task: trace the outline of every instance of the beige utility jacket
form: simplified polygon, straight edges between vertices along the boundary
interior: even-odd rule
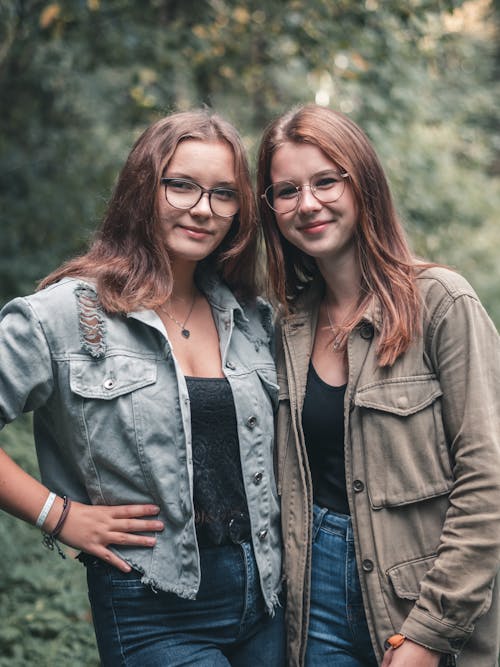
[[[369,629],[378,660],[382,660],[384,639],[397,631],[430,648],[456,655],[459,667],[495,667],[499,649],[500,622],[497,574],[500,562],[500,343],[498,333],[469,284],[460,276],[444,268],[430,268],[417,279],[423,297],[423,335],[391,368],[379,368],[375,355],[380,321],[378,309],[374,306],[348,339],[348,382],[345,399],[345,471],[361,585]],[[304,292],[294,313],[282,320],[277,337],[280,402],[278,417],[278,490],[281,495],[287,595],[289,667],[303,666],[308,622],[311,558],[312,487],[301,423],[302,406],[322,287],[316,284]]]

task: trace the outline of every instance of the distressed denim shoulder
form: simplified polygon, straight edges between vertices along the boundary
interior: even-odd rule
[[[23,412],[34,411],[35,440],[42,479],[51,490],[82,502],[95,504],[154,503],[161,507],[160,516],[166,526],[153,549],[116,548],[120,556],[143,574],[143,581],[156,589],[173,592],[184,598],[195,598],[200,583],[199,558],[193,515],[191,437],[189,399],[185,379],[173,354],[165,328],[157,314],[148,310],[120,315],[105,314],[92,283],[68,278],[31,296],[10,301],[0,314],[0,428]],[[232,389],[236,409],[241,456],[255,552],[265,601],[270,612],[277,605],[281,571],[281,546],[278,499],[273,471],[274,413],[278,398],[275,367],[270,348],[270,310],[262,301],[246,309],[240,305],[225,285],[213,278],[207,281],[206,291],[220,339],[223,369]]]

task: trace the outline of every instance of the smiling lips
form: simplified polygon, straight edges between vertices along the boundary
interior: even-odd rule
[[[323,220],[321,221],[317,221],[305,224],[299,227],[299,231],[308,234],[314,234],[319,233],[325,229],[327,225],[331,224],[332,221],[328,220]]]
[[[177,226],[188,235],[193,238],[201,239],[213,235],[213,232],[207,229],[191,226],[181,225]]]

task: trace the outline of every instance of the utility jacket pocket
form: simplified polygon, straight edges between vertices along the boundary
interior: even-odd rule
[[[443,425],[440,399],[442,392],[439,383],[434,375],[429,374],[418,376],[392,379],[369,384],[359,388],[354,397],[354,403],[359,409],[370,501],[374,509],[404,505],[449,493],[453,482],[449,454]]]
[[[121,355],[108,356],[98,361],[87,358],[71,359],[70,364],[70,386],[73,393],[85,398],[110,400],[149,385],[156,382],[157,372],[157,365],[155,361],[148,359],[120,354]]]
[[[398,564],[388,569],[386,573],[392,585],[397,596],[404,599],[415,600],[419,597],[421,581],[433,565],[436,559],[436,553],[431,555],[422,557],[409,561]]]

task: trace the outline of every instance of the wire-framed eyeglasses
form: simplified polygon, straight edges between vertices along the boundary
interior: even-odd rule
[[[282,181],[269,185],[261,196],[270,208],[277,213],[282,214],[293,211],[298,207],[303,189],[307,188],[318,201],[325,204],[332,203],[340,199],[344,191],[347,173],[334,170],[329,170],[315,173],[311,178],[308,184],[298,185],[292,181]]]
[[[238,212],[240,205],[239,194],[237,190],[222,186],[211,188],[204,188],[197,183],[188,179],[168,177],[164,177],[160,179],[160,183],[165,186],[165,196],[168,203],[175,208],[180,209],[190,209],[197,205],[204,194],[207,193],[209,197],[209,205],[214,215],[228,218],[233,216]]]

